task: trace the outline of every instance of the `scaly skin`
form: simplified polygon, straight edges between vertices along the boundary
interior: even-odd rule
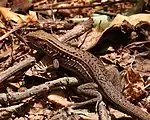
[[[127,114],[140,119],[143,120],[150,120],[150,114],[143,111],[142,111],[140,107],[136,106],[125,99],[123,95],[118,91],[116,89],[112,84],[109,79],[105,68],[102,62],[96,57],[90,53],[64,44],[60,42],[53,37],[49,34],[44,32],[45,31],[35,31],[37,32],[29,33],[27,36],[27,40],[33,44],[31,45],[33,45],[38,48],[45,52],[48,56],[52,57],[52,59],[55,58],[59,60],[60,64],[60,66],[62,66],[76,73],[85,80],[89,82],[90,81],[94,81],[98,86],[99,90],[102,94],[104,98],[105,98],[111,103],[115,106],[115,108]]]

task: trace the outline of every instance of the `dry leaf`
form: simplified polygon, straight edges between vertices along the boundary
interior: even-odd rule
[[[4,17],[6,19],[14,21],[18,23],[18,24],[21,23],[27,22],[25,23],[32,22],[37,22],[37,17],[35,16],[32,15],[34,14],[30,15],[23,15],[15,13],[11,11],[10,12],[11,8],[8,8],[0,7],[0,12]]]
[[[97,114],[90,112],[86,109],[79,109],[75,110],[71,110],[72,113],[81,117],[80,118],[79,120],[81,119],[82,120],[98,120],[98,114]]]
[[[145,75],[146,76],[150,76],[150,60],[139,56],[137,57],[135,57],[136,69],[136,70],[140,72],[140,74],[144,76]]]
[[[110,109],[110,113],[115,116],[115,118],[130,117],[128,115],[119,111],[112,108],[108,108]]]
[[[37,103],[34,103],[33,107],[30,109],[29,114],[29,119],[32,120],[39,120],[44,119],[44,110],[43,106],[41,102]]]
[[[129,17],[118,14],[111,23],[109,27],[112,27],[114,25],[121,25],[124,20],[128,21],[130,24],[135,26],[135,25],[141,21],[145,21],[149,22],[150,20],[150,14],[137,14],[129,16]]]
[[[144,87],[144,81],[143,79],[138,72],[135,72],[132,68],[128,68],[127,71],[126,80],[127,84],[125,88],[124,93],[128,100],[129,99],[131,101],[133,101],[145,94]]]
[[[74,103],[68,101],[64,96],[63,94],[59,92],[60,93],[56,92],[58,93],[52,93],[48,96],[48,100],[51,102],[55,103],[59,106],[65,106],[65,107]]]
[[[121,25],[124,20],[127,20],[128,22],[128,18],[129,17],[125,16],[118,14],[113,20],[110,24],[109,27],[112,27],[114,25]]]
[[[85,39],[85,41],[81,47],[82,49],[87,50],[91,48],[97,43],[100,36],[102,34],[95,29],[93,28],[93,30],[88,35],[86,32],[85,34],[79,37],[79,39],[82,38],[82,40],[84,40]],[[85,38],[86,38],[86,39]],[[83,42],[83,41],[82,41]],[[82,44],[82,43],[81,43]]]
[[[16,88],[20,88],[20,83],[11,83],[13,82],[9,83],[10,85]]]

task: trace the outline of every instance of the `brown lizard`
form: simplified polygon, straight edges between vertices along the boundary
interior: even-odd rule
[[[143,120],[150,120],[150,114],[141,110],[141,108],[131,103],[127,100],[125,98],[113,85],[109,79],[110,79],[102,62],[96,57],[90,53],[68,45],[62,43],[56,39],[51,35],[43,31],[35,31],[37,32],[30,33],[26,36],[28,41],[32,43],[32,45],[40,49],[53,59],[58,59],[60,66],[64,67],[74,72],[80,76],[81,78],[86,80],[95,82],[98,86],[98,88],[104,98],[108,100],[111,104],[115,106],[115,108],[127,114],[140,119]]]

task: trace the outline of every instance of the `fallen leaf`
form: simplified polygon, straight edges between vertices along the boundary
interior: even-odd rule
[[[142,96],[145,95],[144,86],[144,81],[143,79],[138,72],[135,72],[132,68],[128,68],[127,71],[126,77],[125,79],[127,84],[126,85],[124,91],[124,93],[128,100],[133,101]]]
[[[36,119],[37,120],[44,119],[44,108],[41,102],[37,102],[39,103],[34,103],[33,107],[32,107],[28,113],[29,115],[29,119],[31,120],[35,120]]]
[[[4,18],[10,20],[14,21],[19,24],[26,22],[26,23],[31,22],[37,22],[37,18],[34,14],[34,17],[32,13],[32,15],[24,15],[15,13],[11,11],[11,8],[8,8],[0,7],[0,13],[2,14]]]
[[[49,96],[48,94],[48,100],[51,102],[56,103],[57,106],[61,106],[65,107],[69,105],[73,104],[73,103],[69,101],[64,97],[63,93],[58,92],[60,93],[57,92],[57,94],[55,91],[53,94],[52,92]]]
[[[86,33],[79,37],[79,39],[80,39],[84,40],[85,38],[85,41],[81,47],[82,49],[87,50],[93,47],[97,42],[101,34],[101,33],[94,28],[93,28],[91,32],[90,33]],[[83,41],[82,40],[82,42],[83,42]],[[81,44],[82,44],[82,43],[81,42]]]
[[[150,20],[150,14],[136,14],[129,16],[129,17],[118,14],[110,24],[109,27],[112,27],[114,25],[121,25],[124,20],[128,21],[130,24],[135,26],[135,25],[141,21],[145,21],[149,22]]]
[[[140,74],[142,74],[144,76],[150,76],[150,60],[139,56],[137,57],[135,57],[136,69],[136,70],[140,72]],[[148,57],[147,56],[147,58],[148,58]]]

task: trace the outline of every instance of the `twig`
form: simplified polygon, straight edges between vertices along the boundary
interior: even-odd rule
[[[30,97],[34,95],[38,95],[44,92],[46,92],[50,90],[55,87],[64,86],[68,86],[68,85],[70,86],[79,84],[79,82],[76,78],[72,77],[65,77],[63,78],[62,78],[55,80],[47,82],[43,84],[37,86],[33,86],[32,88],[25,90],[27,91],[22,92],[18,92],[8,93],[10,94],[6,93],[1,93],[0,96],[0,103],[2,104],[6,103],[4,104],[9,103],[16,102],[20,100],[22,100],[26,98]]]
[[[95,8],[93,7],[106,5],[109,3],[105,2],[107,3],[99,3],[95,4],[81,5],[83,6],[80,5],[72,6],[58,7],[54,6],[53,9],[53,10],[56,9],[69,9],[82,8],[86,8],[90,7]],[[48,10],[52,9],[51,8],[51,5],[45,8],[34,8],[35,11]],[[113,2],[113,4],[120,3],[123,1],[115,1],[117,2]]]
[[[14,35],[22,42],[26,45],[28,45],[26,42],[26,41],[22,36],[15,32]]]
[[[107,15],[113,17],[114,17],[118,14],[116,13],[109,12],[101,11],[96,11],[94,12],[98,14]]]
[[[0,108],[0,120],[6,120],[10,118],[12,114],[16,112],[17,111],[19,111],[17,110],[25,104],[26,103],[20,103],[19,105],[15,105],[5,108]]]
[[[6,33],[2,36],[0,38],[0,42],[5,38],[7,37],[14,32],[21,28],[25,26],[27,24],[22,24],[20,25]]]
[[[93,20],[92,19],[88,19],[90,20],[85,21],[80,24],[76,26],[71,30],[66,33],[66,34],[59,38],[59,40],[65,43],[66,42],[76,37],[78,37],[85,33],[86,32],[90,29],[91,29],[93,24]]]
[[[36,62],[35,58],[31,57],[28,58],[23,61],[22,61],[19,63],[15,65],[0,73],[0,83],[4,82],[6,79],[7,81],[10,80],[9,78],[13,79],[14,78],[18,75],[16,74],[19,73],[21,75],[20,71],[23,73],[35,64],[35,60]]]
[[[125,48],[129,48],[134,45],[136,46],[142,44],[150,43],[150,41],[143,41],[139,42],[135,42],[131,43],[126,46],[125,47]]]

